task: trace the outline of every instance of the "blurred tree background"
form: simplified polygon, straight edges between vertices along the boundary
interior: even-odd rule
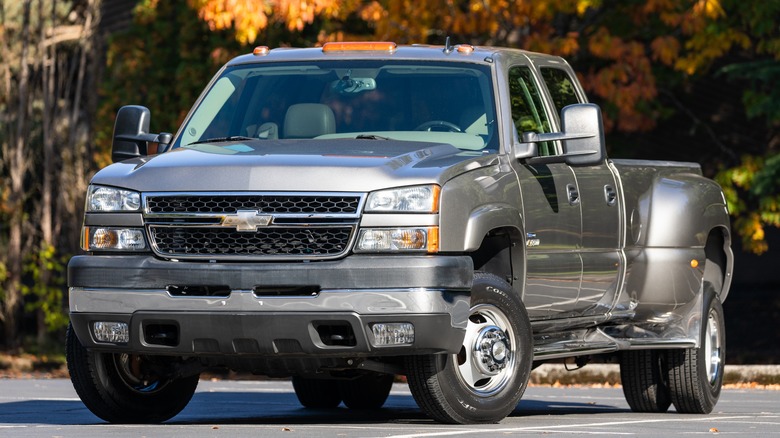
[[[113,122],[117,109],[124,104],[140,104],[152,109],[152,132],[174,132],[206,83],[225,61],[258,45],[306,47],[338,40],[390,40],[399,43],[443,44],[448,35],[454,43],[515,47],[565,56],[578,73],[591,99],[603,108],[611,157],[695,161],[723,186],[733,217],[735,244],[751,254],[769,253],[753,260],[777,259],[779,248],[770,241],[780,224],[780,86],[780,1],[695,0],[340,0],[0,0],[0,188],[0,342],[7,351],[33,350],[60,345],[62,327],[67,323],[65,268],[68,256],[77,253],[84,193],[90,174],[109,163]]]

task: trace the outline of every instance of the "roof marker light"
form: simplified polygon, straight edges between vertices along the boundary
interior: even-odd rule
[[[269,47],[265,46],[256,46],[253,51],[253,55],[258,56],[263,56],[267,55],[270,51]]]
[[[397,44],[393,42],[329,42],[324,44],[322,49],[324,53],[348,51],[372,51],[393,53],[397,48]]]
[[[470,54],[474,51],[474,47],[471,45],[469,45],[462,44],[457,46],[457,49],[458,53],[465,54]]]

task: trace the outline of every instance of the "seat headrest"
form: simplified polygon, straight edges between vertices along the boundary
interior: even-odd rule
[[[312,138],[321,135],[335,133],[335,117],[331,108],[324,104],[312,103],[293,104],[288,108],[284,122],[284,134],[285,138]]]

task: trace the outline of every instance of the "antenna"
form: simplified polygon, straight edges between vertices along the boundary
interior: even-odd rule
[[[453,47],[450,44],[450,36],[448,36],[446,37],[444,53],[448,54],[452,52],[453,51]]]

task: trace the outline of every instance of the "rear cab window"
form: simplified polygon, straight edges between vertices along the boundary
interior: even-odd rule
[[[566,106],[583,102],[578,96],[574,82],[567,71],[559,68],[547,67],[542,67],[540,71],[556,110],[556,114],[560,115],[560,111]]]

